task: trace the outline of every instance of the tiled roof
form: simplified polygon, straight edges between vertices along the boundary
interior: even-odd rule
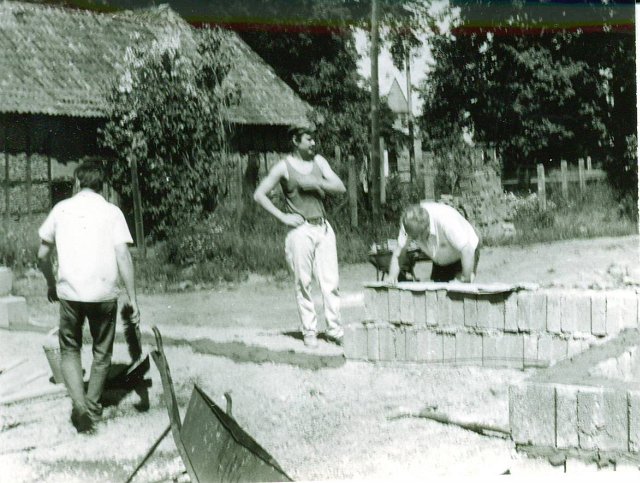
[[[126,47],[143,42],[150,42],[170,34],[192,39],[197,32],[168,7],[108,14],[3,0],[0,6],[0,112],[60,115],[76,117],[106,117],[110,109],[105,98],[116,78],[118,62],[123,58]],[[227,120],[241,124],[274,125],[307,124],[307,113],[310,108],[277,76],[273,70],[234,33],[228,31],[227,46],[233,50],[234,65],[226,80],[239,86],[241,95],[239,103],[227,112]]]

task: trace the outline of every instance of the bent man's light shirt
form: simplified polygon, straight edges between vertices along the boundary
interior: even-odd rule
[[[101,195],[89,190],[83,190],[74,196],[57,204],[39,229],[39,236],[45,242],[55,245],[58,259],[57,286],[58,297],[65,300],[85,302],[100,302],[117,299],[118,295],[117,285],[119,276],[115,249],[116,245],[134,243],[123,214],[119,208],[105,200]]]
[[[412,239],[420,248],[428,256],[438,265],[448,265],[460,261],[462,250],[467,247],[474,249],[478,246],[479,239],[472,225],[454,208],[445,204],[433,202],[421,202],[420,206],[428,212],[430,221],[429,234],[428,239]],[[408,236],[402,224],[398,237],[398,246],[403,247],[407,244]]]

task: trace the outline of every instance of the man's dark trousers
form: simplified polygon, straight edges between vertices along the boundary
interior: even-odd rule
[[[117,300],[102,302],[85,302],[69,301],[60,299],[60,317],[59,340],[61,352],[61,367],[64,380],[75,409],[81,412],[89,411],[94,416],[99,416],[102,411],[100,400],[110,367],[114,341],[117,315]],[[93,358],[88,388],[85,396],[80,353],[82,345],[82,339],[83,325],[86,317],[89,322],[89,326],[93,342]]]

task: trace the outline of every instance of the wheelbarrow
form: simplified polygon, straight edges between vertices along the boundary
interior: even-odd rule
[[[170,423],[146,454],[126,482],[131,482],[137,473],[167,434],[171,431],[175,443],[190,479],[191,483],[254,481],[266,482],[271,481],[292,481],[271,455],[256,442],[236,421],[232,415],[232,403],[230,393],[224,393],[227,404],[226,413],[212,401],[201,388],[195,384],[185,416],[182,421],[168,363],[164,352],[162,338],[158,328],[153,326],[157,349],[151,353],[160,374],[163,388],[163,396],[167,409]]]
[[[400,256],[399,261],[400,271],[398,277],[398,281],[418,281],[414,271],[416,263],[422,261],[429,261],[430,259],[425,253],[416,246],[410,245],[408,249]],[[370,262],[376,269],[376,281],[383,281],[386,274],[388,275],[391,258],[393,253],[392,244],[388,242],[384,244],[375,244],[367,255]]]

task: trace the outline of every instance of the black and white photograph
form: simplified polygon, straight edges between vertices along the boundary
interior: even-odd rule
[[[640,481],[640,202],[637,81],[640,76],[640,10],[632,0],[0,0],[0,483],[180,483],[322,481],[558,480],[563,479]]]

